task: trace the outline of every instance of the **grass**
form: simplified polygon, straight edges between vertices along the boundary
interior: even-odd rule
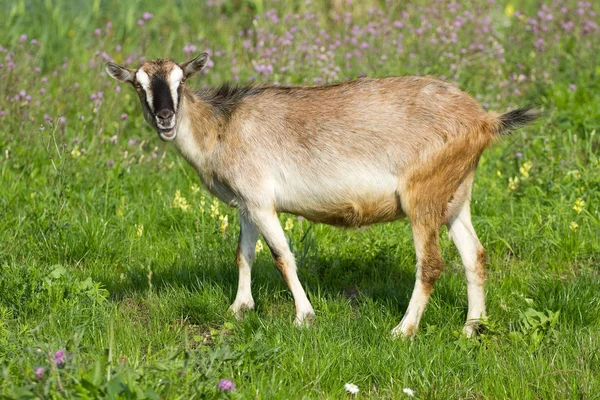
[[[23,0],[0,3],[4,16],[0,100],[0,389],[1,398],[344,398],[346,381],[360,386],[359,398],[404,398],[403,388],[411,388],[417,398],[597,398],[600,391],[600,189],[600,78],[598,41],[598,6],[562,0],[544,6],[530,1],[520,11],[515,4],[466,4],[414,2],[406,5],[369,1],[354,5],[316,0],[309,4],[249,0],[201,5],[187,0],[170,5],[159,2],[59,1],[40,4]],[[487,302],[490,316],[485,333],[470,341],[460,335],[466,312],[466,288],[459,257],[444,231],[441,236],[446,269],[433,294],[418,335],[409,341],[392,340],[389,333],[402,317],[413,286],[415,257],[407,221],[345,231],[281,215],[282,224],[291,218],[287,233],[298,262],[300,278],[318,315],[310,330],[293,327],[293,302],[266,249],[257,254],[252,285],[257,309],[238,322],[225,312],[235,297],[237,271],[234,262],[239,226],[235,211],[215,202],[201,187],[194,171],[146,126],[131,88],[119,88],[102,72],[103,56],[134,67],[141,57],[171,56],[181,61],[209,49],[215,65],[194,83],[199,87],[229,80],[312,84],[369,75],[433,74],[454,81],[494,111],[537,103],[547,113],[542,122],[506,138],[484,154],[476,177],[473,196],[473,223],[488,253]],[[216,387],[220,379],[232,379],[238,390],[225,393]],[[61,348],[66,354],[63,366],[54,355]]]

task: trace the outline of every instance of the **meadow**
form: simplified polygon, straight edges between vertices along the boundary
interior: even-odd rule
[[[600,6],[597,2],[568,0],[510,1],[273,0],[143,1],[92,0],[0,0],[0,185],[0,398],[125,398],[129,399],[226,398],[342,398],[503,399],[600,398]],[[410,340],[393,340],[389,334],[404,313],[414,284],[415,254],[407,220],[355,230],[333,228],[282,214],[281,219],[297,259],[300,278],[317,313],[310,329],[295,328],[292,298],[261,241],[252,281],[256,309],[239,322],[226,312],[236,293],[235,251],[239,229],[237,213],[205,192],[192,168],[144,122],[134,90],[107,77],[102,65],[109,60],[134,68],[145,58],[170,57],[182,62],[207,50],[213,62],[189,85],[201,88],[224,83],[324,84],[365,76],[436,75],[475,96],[487,110],[502,111],[534,104],[544,111],[544,119],[503,139],[483,155],[473,188],[472,220],[488,256],[486,292],[489,318],[481,335],[469,340],[460,334],[467,309],[466,285],[459,255],[443,229],[441,240],[446,268],[436,286],[418,334]],[[355,383],[359,392],[347,393],[345,383]]]

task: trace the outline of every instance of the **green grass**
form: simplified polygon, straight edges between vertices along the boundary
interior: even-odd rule
[[[430,43],[454,16],[446,3],[419,10],[420,2],[388,6],[382,16],[367,9],[386,5],[375,1],[337,10],[333,2],[314,0],[312,4],[246,0],[213,6],[184,1],[169,6],[159,2],[80,2],[75,0],[38,3],[24,0],[1,4],[4,49],[14,52],[15,69],[9,72],[4,52],[0,79],[0,192],[0,398],[344,398],[346,381],[360,386],[359,398],[404,398],[403,388],[411,388],[418,398],[513,398],[517,399],[598,398],[600,377],[600,71],[599,31],[583,32],[584,19],[600,24],[586,7],[584,17],[576,17],[576,1],[558,1],[551,7],[554,17],[548,32],[536,34],[527,29],[525,19],[506,14],[505,5],[472,4],[467,7],[477,17],[458,32],[457,43]],[[192,58],[182,50],[188,42],[213,52],[214,67],[193,85],[215,84],[232,79],[311,84],[316,76],[331,81],[366,75],[434,74],[452,80],[495,111],[536,103],[546,112],[543,121],[504,139],[483,155],[473,189],[473,223],[488,254],[487,304],[490,317],[484,334],[470,341],[460,335],[467,309],[466,286],[458,253],[443,230],[441,237],[446,269],[434,291],[417,336],[409,340],[391,340],[390,331],[401,319],[413,288],[415,257],[409,225],[404,221],[357,230],[339,229],[294,219],[288,238],[298,260],[300,278],[317,313],[312,328],[295,329],[293,301],[266,248],[258,254],[251,281],[257,309],[238,322],[225,312],[235,297],[238,273],[234,262],[239,226],[236,211],[217,204],[230,223],[225,229],[211,208],[214,200],[201,188],[195,172],[145,124],[131,87],[115,93],[115,83],[102,74],[102,51],[124,64],[130,55],[134,67],[140,56]],[[361,36],[356,45],[343,45],[332,51],[302,47],[320,37],[315,20],[332,36],[325,44],[350,36],[351,26],[373,22],[381,32]],[[435,26],[424,38],[407,30],[401,40],[384,30],[398,20],[418,26],[422,14]],[[279,14],[313,12],[316,17],[277,23],[261,16],[273,7]],[[459,50],[479,41],[484,24],[492,29],[482,51]],[[298,29],[290,46],[275,40],[293,25]],[[232,379],[238,390],[224,394],[217,387],[219,379]],[[274,64],[274,75],[259,76],[255,64]],[[58,368],[52,355],[60,348],[67,352],[65,365]],[[576,30],[566,33],[560,28],[564,18],[576,20]],[[351,10],[350,27],[331,16]],[[534,18],[540,6],[534,1],[521,11]],[[140,28],[135,24],[145,10],[155,15]],[[177,190],[190,208],[173,207]],[[347,61],[345,55],[359,49],[362,41],[371,46]],[[33,98],[12,100],[23,89]],[[91,93],[104,92],[102,101],[89,100]],[[509,189],[509,178],[519,177],[517,188]],[[545,37],[545,48],[535,48],[537,38]],[[243,40],[250,40],[255,52],[245,50]],[[43,368],[43,379],[36,379],[34,369]],[[567,18],[559,13],[563,4],[570,10]],[[342,68],[332,76],[330,61]],[[574,208],[579,198],[585,201],[579,212]],[[238,38],[239,29],[251,32]]]

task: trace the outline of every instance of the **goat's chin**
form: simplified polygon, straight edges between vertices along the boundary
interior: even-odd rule
[[[176,138],[177,134],[175,127],[169,130],[164,130],[160,129],[157,131],[158,133],[159,138],[163,141],[167,142],[172,141]]]

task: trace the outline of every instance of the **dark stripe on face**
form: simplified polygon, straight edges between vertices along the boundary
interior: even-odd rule
[[[150,89],[153,95],[153,103],[155,114],[164,109],[174,111],[174,105],[169,86],[164,76],[154,75],[151,80],[151,85]]]

